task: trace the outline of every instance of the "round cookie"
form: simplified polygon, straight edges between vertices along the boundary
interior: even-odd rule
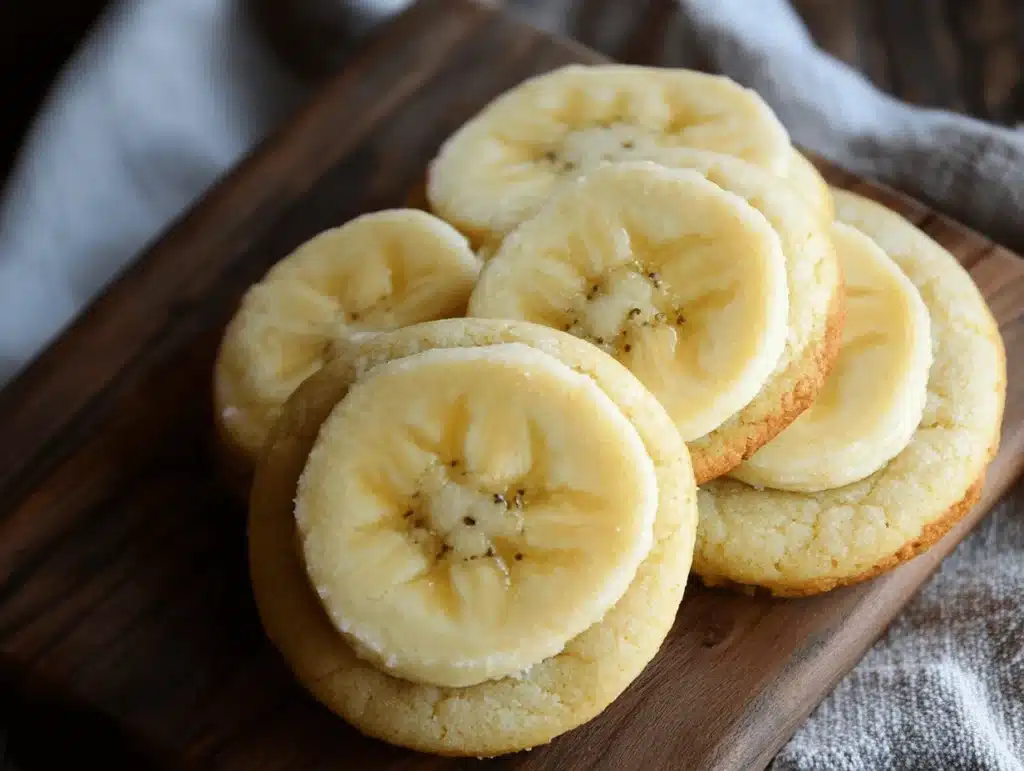
[[[698,492],[700,516],[694,570],[706,584],[760,586],[778,595],[808,595],[871,578],[920,553],[946,533],[979,498],[986,466],[997,450],[1006,385],[1005,354],[996,323],[977,287],[951,254],[897,214],[876,203],[844,191],[835,191],[838,219],[868,235],[892,257],[920,292],[930,314],[934,354],[924,418],[907,447],[882,469],[863,480],[841,488],[815,493],[798,493],[755,489],[735,480],[717,480]]]
[[[573,336],[523,322],[470,319],[423,323],[367,341],[360,351],[340,356],[303,384],[287,403],[269,438],[255,477],[249,523],[251,579],[264,628],[300,680],[317,699],[366,734],[418,750],[448,755],[491,756],[540,745],[596,716],[629,685],[655,655],[672,624],[689,572],[696,525],[696,491],[686,449],[664,410],[621,365]],[[655,465],[660,495],[652,548],[623,597],[600,621],[572,640],[561,653],[536,665],[520,675],[462,688],[426,686],[393,678],[357,657],[332,626],[310,586],[298,552],[292,507],[297,481],[322,422],[356,379],[375,365],[433,348],[475,346],[518,341],[539,349],[593,378],[634,425]]]

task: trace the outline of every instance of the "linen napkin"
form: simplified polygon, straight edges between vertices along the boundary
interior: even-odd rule
[[[281,71],[263,47],[236,0],[122,0],[109,10],[64,72],[34,126],[0,204],[0,385],[17,373],[140,249],[306,96],[304,88]],[[813,714],[773,762],[777,771],[973,770],[1024,771],[1024,487],[1008,497],[960,547],[887,633]],[[858,74],[816,49],[798,16],[784,0],[678,0],[684,39],[718,70],[758,90],[776,110],[797,142],[860,174],[882,180],[1011,245],[1024,245],[1024,135],[945,112],[910,107],[877,91]],[[522,0],[519,9],[549,28],[570,29],[575,2]],[[353,0],[363,29],[403,4],[400,0]],[[687,60],[695,51],[664,51],[666,65]],[[610,13],[593,24],[615,24],[621,17]],[[631,4],[623,0],[615,13],[629,12]]]

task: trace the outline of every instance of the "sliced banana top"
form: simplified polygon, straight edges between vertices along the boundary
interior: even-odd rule
[[[364,336],[414,323],[462,315],[480,266],[466,239],[447,223],[421,210],[397,209],[367,214],[314,237],[273,267],[265,277],[248,291],[225,333],[215,371],[216,415],[228,439],[244,456],[255,456],[283,402],[301,382],[318,370],[337,346]]]
[[[786,262],[789,310],[787,340],[775,369],[755,398],[713,431],[690,444],[698,485],[725,473],[785,428],[813,399],[835,357],[838,345],[827,342],[832,328],[837,339],[841,324],[842,276],[830,235],[832,218],[810,204],[795,186],[780,184],[779,178],[736,157],[690,148],[666,148],[652,154],[650,160],[668,168],[693,169],[719,187],[744,199],[762,214],[779,237]],[[831,191],[826,186],[825,193],[831,202]]]
[[[864,478],[886,465],[907,446],[923,417],[927,396],[927,381],[933,357],[929,314],[918,291],[891,258],[870,238],[844,223],[833,224],[833,239],[846,279],[847,315],[839,357],[815,403],[781,434],[732,472],[732,476],[753,485],[791,491],[813,492],[840,487]]]
[[[497,240],[534,212],[565,183],[607,161],[646,159],[651,150],[666,147],[694,147],[735,155],[783,177],[789,172],[791,148],[786,130],[759,96],[726,78],[682,69],[662,69],[615,65],[595,66],[572,65],[529,80],[496,99],[448,140],[431,166],[428,181],[428,196],[432,209],[480,242]]]
[[[663,404],[686,441],[705,435],[752,400],[777,364],[787,337],[788,296],[785,261],[778,236],[763,215],[738,196],[722,189],[694,171],[663,168],[652,163],[608,164],[574,183],[510,235],[484,269],[469,302],[469,316],[528,320],[566,331],[594,343],[626,365]]]
[[[403,679],[442,686],[465,686],[520,672],[561,651],[568,641],[595,623],[624,595],[651,546],[659,489],[654,465],[633,425],[594,382],[548,354],[520,343],[428,351],[379,365],[354,385],[323,424],[298,486],[295,512],[307,572],[336,628],[349,639],[360,656]]]

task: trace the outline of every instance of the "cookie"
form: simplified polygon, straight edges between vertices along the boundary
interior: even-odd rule
[[[838,218],[869,236],[896,262],[918,290],[930,314],[933,354],[924,419],[904,450],[880,470],[865,479],[837,489],[811,493],[759,490],[734,480],[717,480],[701,489],[698,496],[700,515],[694,570],[707,585],[761,586],[780,596],[808,595],[871,578],[915,556],[941,538],[969,509],[979,496],[986,468],[997,449],[1006,388],[1005,352],[998,328],[978,288],[952,255],[899,215],[874,202],[844,191],[834,191]]]
[[[572,336],[527,323],[470,319],[426,323],[383,335],[337,358],[303,384],[288,402],[272,432],[256,474],[249,521],[251,578],[261,619],[268,636],[312,695],[363,733],[410,748],[445,755],[491,756],[538,746],[594,717],[621,693],[655,655],[672,624],[689,572],[696,524],[695,488],[687,452],[665,411],[620,364]],[[464,687],[425,685],[393,677],[359,657],[333,626],[307,576],[297,545],[293,505],[297,484],[323,422],[352,385],[378,365],[438,348],[483,346],[519,342],[550,355],[593,380],[632,423],[654,465],[659,493],[652,547],[622,598],[599,621],[571,640],[562,651],[516,675]]]

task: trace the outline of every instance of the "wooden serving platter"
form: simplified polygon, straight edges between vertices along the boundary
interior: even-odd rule
[[[186,214],[0,397],[0,666],[6,691],[20,700],[12,719],[60,746],[53,725],[71,725],[79,739],[114,736],[112,747],[132,746],[135,767],[297,770],[353,768],[440,769],[475,763],[419,755],[362,737],[303,694],[261,633],[248,585],[243,511],[219,485],[211,462],[210,373],[217,338],[244,288],[302,240],[363,212],[407,201],[441,140],[493,96],[531,74],[596,55],[565,41],[555,40],[470,0],[423,0],[381,32],[316,99]],[[542,748],[490,762],[491,766],[524,769],[754,769],[764,767],[799,723],[875,640],[915,591],[1019,474],[1024,443],[1024,260],[917,203],[826,166],[831,181],[883,201],[923,227],[968,266],[1001,323],[1011,366],[1003,443],[980,505],[927,554],[872,582],[805,600],[774,600],[691,587],[661,653],[621,698],[596,720]]]

